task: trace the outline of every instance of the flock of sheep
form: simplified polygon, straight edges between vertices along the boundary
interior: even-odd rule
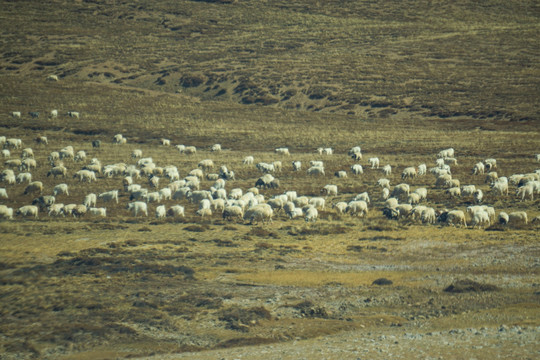
[[[196,206],[196,216],[209,217],[218,214],[225,219],[258,223],[270,223],[275,215],[284,214],[290,219],[301,218],[307,222],[316,222],[321,211],[366,218],[370,209],[372,198],[377,199],[381,213],[389,219],[407,219],[427,224],[444,223],[456,226],[486,227],[495,223],[519,225],[528,223],[528,217],[525,211],[503,212],[484,204],[484,193],[477,184],[463,184],[452,176],[452,166],[457,166],[458,161],[452,148],[439,151],[432,167],[423,164],[404,168],[401,173],[401,183],[392,187],[389,178],[393,170],[391,165],[380,166],[380,158],[370,157],[365,165],[368,172],[379,172],[381,176],[372,191],[353,195],[339,193],[338,184],[328,184],[321,189],[319,196],[305,196],[292,189],[282,189],[278,178],[287,167],[295,177],[303,172],[303,163],[292,158],[288,148],[278,148],[274,151],[276,159],[271,162],[255,162],[254,156],[246,156],[234,165],[259,171],[261,176],[247,189],[229,186],[237,180],[234,172],[225,165],[217,166],[211,158],[201,160],[196,167],[181,178],[178,166],[156,164],[151,157],[143,157],[142,150],[134,148],[128,161],[104,165],[97,157],[89,158],[84,150],[75,151],[71,145],[49,153],[46,163],[37,164],[32,147],[24,147],[21,139],[0,136],[0,145],[4,162],[0,178],[0,203],[13,195],[16,184],[27,184],[22,195],[35,195],[31,204],[20,206],[16,209],[0,204],[0,218],[13,219],[14,215],[26,218],[38,218],[41,212],[53,217],[71,216],[78,217],[86,216],[107,217],[107,203],[118,204],[120,200],[129,199],[125,205],[126,213],[135,216],[149,216],[148,208],[153,207],[156,219],[185,216],[186,206]],[[497,159],[490,158],[476,163],[470,172],[484,184],[488,183],[491,194],[501,197],[509,196],[510,187],[520,200],[534,200],[534,195],[540,194],[540,170],[529,173],[498,176]],[[99,193],[77,194],[83,202],[64,204],[56,200],[70,198],[68,178],[89,184],[106,179],[118,179],[118,187]],[[427,205],[428,193],[434,189],[454,198],[470,198],[472,203],[465,209],[436,209]],[[362,150],[358,145],[348,151],[347,156],[353,164],[332,174],[334,179],[347,179],[349,173],[361,180],[364,173]],[[309,177],[327,177],[324,160],[311,160],[305,172]],[[169,139],[161,139],[161,146],[186,156],[196,154],[198,149],[193,146],[177,145],[173,148]],[[57,182],[51,189],[45,189],[42,180],[34,179],[32,171],[39,166],[48,168],[46,176]],[[433,176],[433,185],[411,190],[411,185],[406,182],[424,176]],[[331,159],[334,154],[333,149],[320,147],[315,151],[319,158]],[[41,136],[34,141],[44,153],[49,146],[47,137]],[[127,138],[118,133],[111,141],[117,146],[127,145]],[[213,154],[221,153],[221,145],[215,144],[208,149]],[[91,143],[96,153],[102,144],[96,140]],[[270,197],[262,195],[267,189],[275,194]],[[536,162],[540,162],[540,154],[535,157]],[[21,151],[16,157],[11,153]],[[204,182],[212,185],[203,187]]]

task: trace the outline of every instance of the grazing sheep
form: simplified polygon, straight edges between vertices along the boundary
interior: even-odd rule
[[[131,156],[133,159],[142,158],[142,156],[143,154],[141,149],[134,149],[131,154]]]
[[[244,165],[252,165],[254,162],[254,157],[252,156],[247,156],[245,157],[244,157],[243,161],[242,161]]]
[[[92,193],[86,195],[83,201],[83,206],[84,204],[87,208],[94,207],[96,206],[97,198],[96,194]]]
[[[398,199],[393,197],[388,199],[387,199],[384,204],[384,207],[387,208],[396,208],[398,205]]]
[[[184,207],[180,205],[172,205],[167,212],[167,216],[174,217],[178,217],[182,216],[183,217],[185,216],[184,211]]]
[[[260,204],[246,210],[244,216],[244,220],[249,220],[249,224],[253,224],[255,222],[262,222],[263,224],[266,222],[272,222],[273,210],[269,205],[265,204]]]
[[[427,198],[427,189],[425,188],[418,188],[413,192],[419,195],[421,200],[426,200]]]
[[[198,167],[205,171],[209,171],[210,170],[214,167],[214,163],[213,160],[209,159],[203,159],[205,160],[201,160],[198,164]]]
[[[282,170],[282,162],[280,161],[274,161],[272,164],[276,172],[281,172]]]
[[[99,140],[93,140],[92,143],[92,147],[95,148],[100,148],[101,146],[101,141]]]
[[[345,202],[339,202],[332,205],[332,208],[335,208],[337,213],[340,214],[346,213],[344,212],[346,211],[348,204]]]
[[[389,180],[385,178],[382,178],[377,181],[377,185],[383,188],[390,188],[390,180]]]
[[[6,149],[2,149],[1,153],[2,155],[2,157],[7,158],[9,158],[11,155],[10,151]]]
[[[362,158],[362,154],[361,152],[358,152],[354,153],[350,155],[353,160],[358,161],[362,160],[363,156]]]
[[[481,162],[479,162],[475,164],[472,170],[472,174],[476,175],[480,174],[484,174],[485,168],[484,164]]]
[[[80,170],[76,172],[73,177],[79,179],[79,182],[86,182],[91,183],[92,181],[96,181],[96,175],[94,171],[88,170]]]
[[[493,158],[489,158],[485,160],[484,161],[484,162],[486,170],[490,171],[497,168],[497,160]]]
[[[505,225],[503,224],[508,224],[509,220],[509,215],[505,212],[500,212],[499,215],[498,219],[499,223]]]
[[[450,148],[442,150],[437,154],[438,159],[439,158],[455,157],[454,156],[454,150],[453,148]]]
[[[364,201],[368,204],[370,204],[370,198],[367,192],[363,192],[355,196],[356,197],[352,200],[355,201]]]
[[[516,196],[520,197],[521,195],[521,201],[524,201],[526,197],[529,197],[531,201],[534,200],[535,185],[534,182],[530,182],[525,185],[518,188],[516,192]]]
[[[7,199],[8,199],[8,195],[6,189],[4,188],[0,188],[0,198]]]
[[[452,197],[460,197],[461,195],[461,189],[458,187],[454,187],[446,190],[445,193],[450,195]]]
[[[417,176],[416,168],[414,167],[408,167],[403,170],[401,177],[403,180],[406,179],[410,178],[413,179]]]
[[[498,175],[497,172],[489,172],[486,176],[484,183],[486,183],[490,185],[490,186],[494,184],[498,179]]]
[[[183,152],[186,155],[192,155],[196,153],[197,151],[196,147],[194,146],[186,146]]]
[[[293,172],[294,171],[300,171],[302,166],[301,162],[299,161],[292,161]]]
[[[53,119],[58,117],[58,110],[54,109],[50,111],[49,118]]]
[[[369,160],[368,161],[371,166],[372,169],[377,168],[378,170],[379,166],[379,162],[380,162],[378,157],[372,157],[374,158],[369,158]]]
[[[349,157],[350,156],[356,153],[361,153],[361,147],[359,146],[354,146],[356,147],[352,147],[348,152]]]
[[[49,75],[48,75],[46,79],[46,80],[51,81],[59,81],[59,79],[57,75],[53,74]]]
[[[359,200],[357,201],[352,201],[348,203],[345,212],[351,214],[349,215],[353,216],[363,217],[368,214],[368,205],[365,201]]]
[[[452,210],[447,213],[447,218],[446,222],[450,225],[457,226],[457,225],[467,227],[467,225],[464,212],[460,210]]]
[[[159,205],[161,206],[157,206],[155,211],[155,215],[157,219],[162,219],[166,217],[166,209],[165,205]]]
[[[382,167],[382,172],[383,172],[385,176],[389,176],[391,173],[391,165],[388,164]]]
[[[222,149],[221,144],[215,144],[211,147],[211,151],[214,152],[218,152],[222,151]]]
[[[145,201],[148,203],[153,202],[157,202],[157,203],[161,202],[161,196],[159,192],[150,192],[146,194]]]
[[[418,176],[421,176],[426,174],[427,172],[427,168],[426,164],[420,164],[418,167]]]
[[[170,146],[171,144],[170,140],[168,139],[163,138],[161,139],[160,139],[162,146]]]
[[[13,169],[20,168],[22,164],[22,161],[18,159],[13,159],[9,160],[6,160],[4,164],[5,164],[5,166]]]
[[[436,216],[435,209],[434,209],[430,207],[428,208],[426,208],[421,214],[421,219],[422,223],[426,223],[433,224],[436,222]]]
[[[314,197],[310,199],[309,200],[308,204],[320,210],[324,210],[325,208],[325,199],[321,197]]]
[[[127,139],[124,138],[122,134],[115,134],[113,138],[113,144],[118,145],[127,143]]]
[[[41,194],[43,190],[43,183],[39,181],[35,181],[33,182],[32,182],[26,187],[24,191],[24,195],[31,193],[34,193],[39,192],[39,194]]]
[[[277,148],[275,149],[275,153],[282,155],[285,155],[290,156],[290,153],[288,148],[287,148],[281,147],[283,148]]]
[[[474,196],[475,191],[476,193],[476,189],[475,185],[463,185],[461,189],[461,196],[464,197]]]
[[[351,166],[351,172],[355,175],[363,174],[363,167],[359,164],[355,164]]]
[[[340,178],[347,178],[347,172],[342,170],[340,171],[336,171],[334,174],[335,177]]]
[[[0,218],[11,220],[13,219],[13,208],[10,208],[5,205],[0,205]]]
[[[409,204],[411,204],[415,205],[420,203],[421,199],[420,195],[416,193],[410,193],[408,197],[406,202]]]
[[[286,214],[291,220],[298,217],[302,217],[304,216],[303,209],[295,206],[293,202],[287,202],[284,207],[285,212]]]
[[[298,207],[302,208],[308,205],[309,203],[309,198],[305,196],[299,196],[301,197],[297,197],[293,202],[296,207]]]
[[[383,200],[387,200],[389,198],[390,194],[390,192],[388,188],[383,188],[382,190],[381,197]]]
[[[38,217],[39,210],[37,206],[31,205],[21,206],[17,211],[16,214],[19,215],[26,217],[32,216],[37,219]]]
[[[308,176],[309,175],[316,176],[322,175],[323,177],[325,174],[324,169],[323,167],[315,166],[314,167],[310,167],[307,171]]]
[[[65,195],[69,196],[68,185],[64,183],[56,185],[53,189],[53,195],[56,196],[61,195]]]
[[[474,193],[473,196],[474,202],[478,204],[482,202],[483,198],[483,193],[481,189],[477,189]]]
[[[107,202],[115,200],[118,205],[118,190],[110,190],[112,191],[105,192],[98,195],[98,198],[104,201],[105,202]]]
[[[26,148],[22,150],[21,155],[21,159],[31,158],[35,158],[34,157],[33,149],[29,148]]]
[[[226,206],[223,210],[223,211],[222,215],[223,219],[229,220],[229,221],[236,218],[237,219],[241,220],[243,218],[244,214],[244,210],[239,206],[233,205],[231,206]]]
[[[311,206],[309,206],[304,209],[303,208],[304,218],[305,222],[315,222],[318,218],[318,211],[315,207]]]
[[[523,211],[516,211],[518,212],[513,212],[508,215],[508,224],[513,226],[518,225],[527,225],[528,221],[527,213]]]
[[[23,173],[19,173],[16,178],[16,182],[19,184],[26,182],[30,183],[32,180],[32,174],[27,172]]]
[[[40,197],[35,199],[32,201],[32,205],[37,205],[40,209],[44,209],[54,204],[56,200],[54,196],[48,195],[44,196],[40,196]]]
[[[477,211],[472,214],[470,227],[475,228],[477,225],[480,229],[482,226],[486,227],[491,225],[490,219],[488,214],[486,211],[480,210],[482,211]]]
[[[408,184],[403,183],[395,186],[392,192],[392,196],[398,198],[402,195],[406,196],[405,197],[409,196],[410,188]]]
[[[147,204],[144,202],[138,201],[134,201],[136,202],[128,203],[127,205],[127,209],[132,212],[133,216],[138,216],[139,214],[143,214],[146,216],[148,216],[147,208]]]
[[[93,216],[95,216],[106,217],[106,208],[102,207],[100,208],[92,207],[88,209],[88,213]]]
[[[337,196],[338,192],[338,188],[337,185],[333,185],[327,184],[321,190],[321,194],[323,194],[327,196]]]
[[[21,118],[21,112],[19,111],[13,111],[15,112],[11,112],[11,116],[14,118]]]

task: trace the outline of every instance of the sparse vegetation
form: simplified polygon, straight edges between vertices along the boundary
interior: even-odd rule
[[[423,225],[413,219],[387,220],[381,213],[383,203],[376,182],[383,173],[367,168],[366,158],[373,155],[392,166],[391,184],[399,184],[401,169],[425,162],[431,166],[439,149],[455,147],[458,161],[451,171],[464,184],[477,184],[484,192],[484,202],[504,211],[527,211],[531,219],[539,215],[539,199],[521,201],[512,194],[496,198],[482,178],[470,174],[475,161],[497,157],[499,177],[539,169],[532,156],[540,152],[537,40],[540,21],[537,2],[471,1],[436,3],[421,1],[209,1],[174,0],[119,2],[61,0],[51,3],[1,1],[2,41],[0,48],[0,136],[22,138],[24,147],[33,147],[38,166],[31,175],[43,182],[45,195],[60,181],[69,184],[70,196],[59,195],[58,202],[81,203],[85,193],[119,189],[119,204],[106,202],[107,218],[49,216],[42,210],[37,219],[0,220],[1,247],[0,278],[0,353],[8,359],[37,358],[130,358],[310,339],[345,331],[398,333],[447,332],[452,328],[498,327],[502,324],[538,327],[538,224],[510,227],[495,223],[485,229],[457,228],[437,224]],[[250,189],[262,174],[252,166],[242,165],[243,156],[252,155],[258,161],[283,161],[279,189],[260,189],[266,198],[292,189],[305,196],[319,196],[323,185],[338,184],[339,196],[329,197],[315,224],[276,213],[272,222],[250,226],[240,219],[223,220],[218,212],[205,218],[195,215],[197,206],[184,200],[163,200],[166,206],[182,202],[186,217],[154,218],[155,204],[149,204],[149,217],[133,217],[124,207],[129,198],[119,177],[98,176],[98,182],[81,183],[71,176],[84,165],[65,158],[68,175],[64,178],[47,177],[49,153],[70,145],[105,163],[134,163],[130,153],[137,148],[161,166],[178,165],[182,178],[206,158],[235,171],[236,177],[226,188]],[[467,208],[473,199],[448,197],[429,175],[409,180],[412,188],[427,187],[427,204],[436,208]],[[369,213],[364,219],[337,213],[330,205],[364,192],[371,194]],[[273,153],[280,146],[288,146],[293,161],[325,160],[326,176],[315,178],[291,169],[289,158]],[[0,202],[16,209],[38,197],[23,194],[26,184],[0,184],[10,195]],[[348,169],[356,162],[346,154],[349,147],[363,146],[365,174],[354,177]],[[163,137],[173,144],[196,145],[198,152],[189,156],[160,144]],[[334,156],[321,156],[313,151],[320,146],[334,148]],[[112,137],[120,132],[128,139],[125,145],[112,145]],[[482,345],[482,356],[490,357],[501,348]],[[516,341],[515,346],[532,358],[537,353]],[[350,177],[339,180],[332,174],[345,169]],[[200,188],[208,189],[214,182],[203,177]],[[221,143],[223,152],[210,152],[213,143]],[[19,159],[22,149],[11,149],[11,158]],[[48,145],[34,141],[39,136],[48,136]],[[80,111],[80,118],[66,116],[68,111]],[[21,119],[10,116],[12,111],[21,111]],[[101,147],[92,147],[93,140],[101,140]],[[46,80],[55,73],[59,81]],[[58,108],[58,117],[47,115]]]

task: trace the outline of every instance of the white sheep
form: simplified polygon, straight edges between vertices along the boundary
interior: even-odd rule
[[[421,176],[426,174],[427,172],[427,168],[426,164],[420,164],[418,167],[418,176]]]
[[[38,214],[39,210],[37,206],[33,205],[26,205],[21,207],[16,211],[17,215],[21,215],[26,217],[33,216],[33,217],[38,218]]]
[[[458,226],[456,225],[467,227],[467,225],[465,215],[463,211],[461,210],[452,210],[448,212],[447,217],[447,224],[455,226]]]
[[[214,144],[213,146],[212,144],[211,151],[214,152],[218,152],[222,151],[222,149],[221,144]]]
[[[311,167],[307,170],[307,174],[310,175],[314,176],[318,176],[322,175],[323,176],[325,175],[324,168],[316,166],[315,167]]]
[[[231,206],[226,206],[223,210],[222,215],[223,219],[231,220],[234,219],[242,219],[244,215],[244,210],[239,206],[233,205]]]
[[[302,163],[299,161],[292,161],[293,172],[294,171],[300,171],[302,166]]]
[[[461,195],[461,189],[458,187],[453,187],[446,190],[447,195],[448,194],[452,197],[460,197]]]
[[[8,199],[8,195],[6,189],[4,188],[0,188],[0,198],[7,199]]]
[[[99,208],[94,207],[90,207],[88,210],[89,214],[95,216],[106,217],[106,208],[103,207]]]
[[[414,179],[417,175],[416,168],[414,167],[408,167],[404,169],[401,175],[402,180],[403,179],[407,179],[409,178]]]
[[[9,158],[11,155],[10,151],[7,149],[2,149],[1,153],[2,157],[7,158]]]
[[[288,148],[282,147],[281,148],[277,148],[276,147],[275,152],[278,154],[290,156],[290,153]]]
[[[340,214],[346,213],[344,212],[346,211],[348,204],[345,202],[339,202],[332,205],[332,208],[335,208],[337,213]]]
[[[313,206],[308,206],[304,209],[302,209],[304,214],[305,214],[304,217],[305,222],[315,222],[318,218],[318,210]]]
[[[321,197],[314,197],[310,199],[309,200],[308,204],[320,210],[324,210],[325,208],[325,199]]]
[[[43,189],[43,183],[39,181],[35,181],[33,182],[32,182],[26,187],[24,191],[24,195],[31,193],[36,193],[37,191],[40,195],[42,193]]]
[[[368,161],[371,166],[372,169],[377,168],[377,169],[379,168],[379,164],[380,162],[378,157],[372,157],[371,159],[370,157]]]
[[[99,199],[105,201],[103,202],[107,202],[115,200],[118,205],[118,190],[110,190],[112,191],[105,192],[98,195],[98,197]]]
[[[83,206],[84,204],[87,208],[94,207],[96,206],[97,198],[96,194],[92,193],[90,193],[86,195],[83,201]]]
[[[508,215],[508,224],[515,225],[527,225],[528,221],[528,217],[526,212],[522,211],[516,211],[518,212],[513,212]]]
[[[433,224],[436,222],[436,216],[435,209],[428,207],[421,213],[421,219],[422,223],[426,223]]]
[[[184,207],[180,205],[172,205],[167,212],[167,215],[173,217],[183,217],[185,216],[184,211]]]
[[[157,206],[155,212],[155,217],[158,219],[162,219],[166,217],[166,209],[165,205],[159,205],[161,206]]]
[[[15,112],[11,112],[11,116],[14,118],[21,118],[21,112],[19,111],[13,111]]]
[[[409,204],[414,204],[412,205],[419,204],[421,200],[421,199],[420,195],[416,193],[412,192],[414,193],[410,193],[408,197],[406,202]]]
[[[385,178],[380,178],[382,179],[378,179],[377,184],[379,186],[382,188],[390,188],[390,180]]]
[[[359,194],[354,197],[353,201],[364,201],[368,204],[370,204],[370,198],[367,192],[364,192]]]
[[[171,141],[169,139],[161,138],[160,141],[162,146],[169,146],[171,145]]]
[[[438,153],[437,157],[440,158],[450,157],[454,157],[454,150],[453,148],[449,148],[447,149],[442,150]]]
[[[388,164],[382,167],[382,172],[383,172],[385,176],[389,176],[391,173],[392,172],[391,165]]]
[[[244,216],[244,220],[249,220],[250,225],[254,222],[262,222],[263,224],[266,222],[272,222],[273,211],[271,207],[267,204],[260,204],[246,210]]]
[[[26,182],[30,183],[32,180],[32,174],[27,172],[23,172],[25,173],[19,173],[16,177],[16,182],[19,184]]]
[[[365,217],[368,213],[368,205],[365,201],[359,200],[357,201],[352,201],[348,203],[345,212],[348,213],[352,216]]]
[[[61,194],[69,196],[68,185],[64,183],[63,183],[55,186],[54,186],[53,190],[53,194],[55,197]]]
[[[351,172],[355,175],[363,174],[363,167],[359,164],[355,164],[351,166]]]
[[[389,198],[390,194],[390,192],[388,188],[383,188],[382,190],[381,197],[383,200],[387,200]]]
[[[338,188],[337,185],[326,184],[321,191],[321,193],[326,195],[327,196],[337,196],[338,192]]]
[[[11,220],[13,219],[13,208],[10,208],[5,205],[0,205],[0,218]]]
[[[474,202],[478,204],[482,202],[483,198],[483,193],[481,189],[477,189],[474,193],[473,196]]]
[[[96,181],[96,175],[94,171],[88,170],[78,170],[73,177],[77,177],[78,178],[80,182],[86,182],[91,183],[92,181]]]
[[[482,210],[481,211],[477,211],[473,213],[471,219],[471,224],[470,224],[474,229],[477,225],[479,228],[483,226],[486,227],[491,225],[490,219],[488,214],[486,211]]]
[[[535,187],[533,182],[530,182],[525,185],[518,188],[516,192],[516,194],[519,198],[521,195],[521,201],[524,201],[526,197],[529,197],[531,201],[535,199],[534,198]]]
[[[127,209],[132,212],[133,216],[138,216],[139,214],[143,214],[146,216],[148,216],[147,208],[147,204],[144,202],[138,201],[134,201],[136,202],[128,203],[127,205]]]
[[[402,195],[406,196],[405,197],[409,196],[410,188],[408,184],[404,183],[403,183],[395,186],[392,192],[392,196],[398,198]]]
[[[475,164],[472,170],[473,175],[484,174],[485,168],[484,164],[481,162],[479,162]]]
[[[461,189],[461,196],[465,197],[474,196],[475,191],[476,193],[476,189],[475,185],[463,185]]]
[[[336,171],[334,175],[335,175],[335,177],[343,179],[343,178],[347,178],[348,176],[347,177],[347,172],[342,170],[338,171]]]

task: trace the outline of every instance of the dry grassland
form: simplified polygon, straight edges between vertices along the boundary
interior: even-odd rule
[[[383,173],[366,165],[372,155],[392,166],[391,185],[399,184],[402,169],[423,163],[434,167],[437,151],[453,146],[459,163],[452,167],[453,177],[483,189],[486,202],[499,212],[526,211],[531,219],[540,215],[539,199],[520,201],[513,185],[508,196],[494,197],[482,176],[470,173],[476,162],[496,157],[499,176],[532,172],[540,167],[533,157],[540,152],[537,39],[539,7],[535,2],[463,2],[267,1],[160,1],[114,3],[106,1],[0,2],[0,136],[22,139],[24,147],[33,147],[38,167],[32,171],[33,179],[43,181],[46,195],[60,182],[68,183],[70,196],[58,196],[57,203],[81,203],[86,194],[122,188],[122,177],[99,177],[97,182],[83,185],[71,176],[85,164],[67,160],[68,175],[66,179],[47,177],[49,153],[71,145],[106,164],[135,162],[129,155],[137,148],[161,166],[176,165],[182,178],[206,158],[235,171],[237,180],[227,182],[227,190],[252,187],[261,174],[255,167],[242,165],[243,156],[253,155],[256,162],[282,160],[281,188],[261,190],[267,198],[290,189],[307,196],[319,196],[324,184],[338,184],[339,196],[330,198],[316,223],[288,219],[281,211],[270,224],[249,225],[241,221],[226,221],[218,214],[203,219],[195,214],[197,207],[184,200],[164,200],[166,207],[179,203],[186,207],[185,218],[157,220],[153,216],[156,204],[149,204],[149,217],[134,218],[125,208],[130,196],[121,190],[119,203],[97,203],[107,208],[107,218],[49,217],[42,211],[37,219],[15,218],[0,222],[0,356],[7,359],[45,358],[100,359],[193,354],[204,350],[284,343],[348,333],[360,337],[371,332],[388,335],[516,326],[537,331],[539,324],[538,222],[516,227],[491,226],[485,229],[458,228],[385,219],[377,181]],[[428,188],[428,206],[465,210],[472,198],[451,198],[435,186],[431,174],[408,181],[412,188]],[[366,219],[337,214],[330,204],[348,200],[366,190],[372,199]],[[16,209],[31,202],[37,195],[23,195],[26,184],[0,184],[10,195],[0,203]],[[352,176],[347,149],[362,146],[364,175]],[[199,148],[191,157],[159,144],[162,138]],[[305,171],[310,160],[325,161],[325,177],[308,177]],[[533,358],[538,355],[537,343],[531,342],[517,348],[520,356]],[[112,145],[112,137],[120,132],[129,140],[125,146]],[[499,354],[494,342],[487,342],[483,355],[490,357]],[[333,157],[314,153],[319,146],[335,148]],[[445,346],[438,344],[426,356],[444,356]],[[274,148],[289,147],[291,157],[275,155]],[[303,171],[293,173],[291,160],[303,161]],[[350,177],[338,180],[333,173],[345,169]],[[36,136],[47,136],[49,145],[35,144]],[[214,154],[209,147],[219,142],[225,150]],[[80,111],[80,119],[66,117],[66,111]],[[60,110],[57,119],[46,116],[52,109]],[[450,285],[463,286],[461,291],[445,291]],[[20,158],[21,150],[11,149],[11,158]],[[208,189],[214,182],[203,179],[201,188]],[[21,111],[22,119],[11,118],[11,111]],[[49,74],[57,74],[60,81],[46,81]],[[102,140],[100,149],[92,148],[92,140]],[[40,111],[40,118],[30,118],[29,111]],[[386,285],[373,284],[382,278],[392,282]]]

